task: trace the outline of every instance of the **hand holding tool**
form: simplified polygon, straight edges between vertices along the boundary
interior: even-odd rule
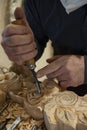
[[[36,76],[35,69],[36,65],[35,67],[35,62],[33,58],[32,60],[26,61],[25,64],[29,69],[30,71],[31,69],[32,74],[33,74],[36,85],[38,94],[42,93],[41,92],[41,90],[39,82]],[[25,22],[23,21],[25,20],[19,19],[14,21],[13,20],[12,24],[21,25],[25,25],[26,26]]]

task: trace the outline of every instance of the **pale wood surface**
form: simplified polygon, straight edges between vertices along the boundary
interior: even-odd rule
[[[44,111],[44,118],[45,120],[44,119],[47,129],[48,130],[86,130],[87,128],[87,95],[83,96],[85,97],[80,97],[73,92],[67,91],[63,92],[60,92],[54,96],[54,98],[48,102],[45,106]]]

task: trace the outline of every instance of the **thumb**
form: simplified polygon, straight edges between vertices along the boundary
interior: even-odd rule
[[[16,20],[22,20],[24,24],[25,25],[29,27],[29,25],[26,19],[26,17],[24,11],[21,7],[17,7],[15,10],[14,15]]]
[[[22,8],[21,7],[17,7],[15,10],[14,15],[16,19],[26,19],[25,14]]]
[[[29,29],[32,34],[33,34],[33,33],[30,27],[28,22],[27,21],[24,11],[21,7],[17,7],[15,10],[14,15],[16,20],[22,20],[24,25],[26,25]]]

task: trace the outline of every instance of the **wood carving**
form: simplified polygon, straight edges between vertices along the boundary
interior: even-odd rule
[[[21,104],[21,105],[26,111],[29,115],[29,116],[35,118],[33,119],[39,120],[43,119],[43,112],[45,104],[52,98],[53,98],[53,96],[59,92],[59,89],[57,87],[59,86],[53,81],[45,80],[44,82],[40,84],[41,88],[41,93],[39,96],[36,92],[36,88],[34,83],[33,86],[30,90],[29,88],[31,87],[26,88],[26,92],[25,90],[23,90],[21,95],[23,96],[17,95],[13,94],[15,93],[10,92],[9,94],[11,99],[16,102],[20,104]]]
[[[20,104],[25,110],[29,115],[31,117],[32,117],[37,120],[43,119],[43,114],[44,106],[48,100],[51,100],[49,99],[53,98],[54,94],[58,93],[59,91],[57,83],[56,84],[53,80],[49,81],[51,80],[46,80],[42,83],[40,84],[41,88],[41,93],[39,96],[36,92],[36,88],[32,75],[31,77],[31,73],[26,66],[19,66],[15,64],[16,65],[13,65],[9,70],[11,71],[8,71],[5,73],[2,72],[0,75],[1,76],[0,85],[0,90],[1,90],[7,94],[8,94],[11,99],[15,102]]]
[[[9,94],[8,95],[12,101],[17,103],[27,112],[29,119],[30,117],[33,118],[35,120],[40,121],[44,121],[47,130],[86,130],[87,128],[87,95],[86,95],[82,97],[79,96],[73,92],[68,91],[60,92],[58,87],[57,83],[52,80],[49,80],[47,79],[41,83],[40,82],[41,89],[41,93],[39,96],[36,92],[36,87],[32,75],[31,77],[31,72],[27,71],[27,68],[24,66],[20,67],[16,65],[16,69],[13,64],[14,67],[11,67],[10,71],[3,67],[0,68],[0,106],[1,106],[5,103],[7,94]]]
[[[46,80],[41,83],[41,95],[37,95],[36,93],[36,89],[34,81],[32,74],[27,68],[23,66],[19,66],[15,64],[11,67],[10,71],[4,67],[0,66],[0,109],[2,108],[5,103],[8,99],[7,97],[9,96],[11,100],[11,107],[9,104],[8,111],[9,112],[6,111],[6,117],[4,112],[0,118],[0,121],[7,117],[7,114],[14,108],[12,115],[14,115],[14,117],[12,117],[11,124],[14,118],[18,116],[20,114],[25,118],[25,122],[21,122],[23,123],[17,128],[22,130],[25,129],[27,130],[32,128],[31,126],[30,128],[30,123],[32,124],[36,124],[36,123],[41,126],[42,122],[44,121],[46,128],[44,127],[40,127],[40,130],[82,130],[87,130],[87,94],[83,97],[79,97],[79,96],[72,92],[67,91],[63,92],[59,92],[58,86],[55,82],[50,80]],[[15,8],[22,5],[22,0],[3,0],[1,4],[1,31],[4,26],[10,22],[14,20],[14,16],[13,16]],[[29,117],[33,117],[34,121],[31,121]],[[8,67],[8,62],[6,59],[6,64]],[[16,104],[12,102],[16,102],[18,104]],[[37,122],[34,120],[40,120]],[[28,115],[25,113],[27,111]],[[2,57],[2,52],[1,55]]]
[[[87,128],[87,99],[85,102],[84,98],[86,97],[83,98],[78,96],[74,93],[73,92],[65,91],[66,92],[61,92],[55,95],[53,99],[48,102],[45,106],[44,111],[44,119],[47,129],[48,130],[86,130]]]

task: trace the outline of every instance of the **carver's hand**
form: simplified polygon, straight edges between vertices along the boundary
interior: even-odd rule
[[[45,75],[49,78],[52,79],[50,78],[55,78],[59,81],[59,85],[64,88],[66,88],[70,86],[74,86],[75,87],[83,83],[84,83],[84,56],[83,56],[68,55],[64,56],[57,56],[51,59],[49,59],[47,60],[49,64],[48,65],[37,72],[37,75],[39,78]]]
[[[20,65],[24,63],[22,62],[29,60],[33,58],[37,55],[36,44],[35,42],[33,33],[30,27],[27,22],[26,17],[25,19],[25,15],[22,9],[20,8],[18,8],[16,9],[14,14],[16,19],[24,20],[25,24],[24,26],[22,25],[15,25],[11,23],[12,24],[7,25],[2,34],[2,45],[4,49],[10,60]]]

